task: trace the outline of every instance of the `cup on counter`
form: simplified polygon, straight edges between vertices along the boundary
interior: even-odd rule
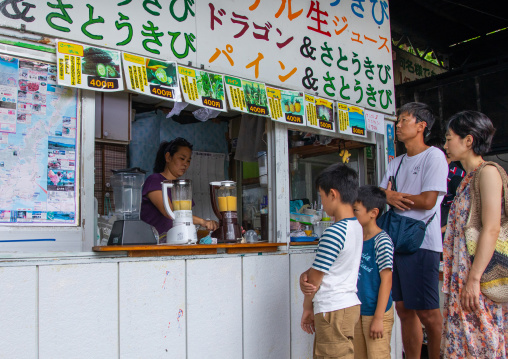
[[[304,231],[306,235],[306,236],[310,237],[312,235],[313,231],[312,226],[310,225],[306,225],[305,224]]]

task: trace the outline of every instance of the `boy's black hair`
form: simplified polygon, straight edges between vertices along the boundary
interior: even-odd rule
[[[322,189],[327,196],[333,188],[338,191],[340,195],[342,203],[354,205],[358,193],[359,181],[357,172],[344,164],[338,163],[339,164],[334,164],[328,167],[318,175],[315,181],[315,185],[318,190]]]
[[[431,109],[427,104],[416,102],[412,102],[402,105],[397,111],[397,119],[402,113],[407,113],[415,117],[417,123],[420,122],[425,122],[426,126],[424,132],[424,138],[428,137],[433,126],[435,122],[435,118],[433,113]]]
[[[193,145],[185,139],[181,137],[178,137],[169,142],[165,141],[161,143],[157,152],[153,170],[154,173],[160,173],[164,171],[166,165],[165,154],[169,153],[171,157],[178,151],[180,147],[188,147],[192,152]]]
[[[358,196],[356,202],[360,203],[369,211],[375,208],[379,208],[379,213],[377,217],[378,219],[381,215],[386,205],[386,196],[385,192],[378,187],[370,185],[364,185],[359,188],[358,192]]]
[[[475,154],[482,156],[489,152],[495,132],[496,131],[490,119],[484,114],[480,112],[470,110],[456,113],[450,119],[447,125],[447,130],[450,129],[463,139],[470,134],[473,138],[472,149]]]

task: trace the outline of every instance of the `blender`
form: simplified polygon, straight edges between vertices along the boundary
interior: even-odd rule
[[[167,233],[167,244],[195,244],[197,241],[196,227],[193,223],[192,208],[192,189],[191,180],[185,179],[181,179],[177,180],[166,180],[162,182],[162,187],[164,206],[168,214],[173,220],[173,226]],[[171,201],[174,209],[171,209],[168,196],[168,189],[171,188]]]
[[[236,183],[232,181],[224,181],[220,182],[210,182],[210,197],[213,210],[215,214],[219,219],[219,228],[212,233],[212,237],[217,238],[217,242],[220,243],[237,242],[241,240],[241,230],[237,220],[237,198]]]
[[[114,245],[137,244],[150,245],[158,243],[158,234],[155,228],[140,219],[140,213],[142,193],[142,186],[144,182],[146,172],[138,168],[129,168],[131,169],[112,170],[113,174],[110,180],[113,190],[114,206],[115,210],[114,213],[117,219],[113,224],[108,242],[108,245]]]

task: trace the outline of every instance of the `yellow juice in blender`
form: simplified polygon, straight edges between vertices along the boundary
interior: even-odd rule
[[[173,201],[173,209],[174,211],[181,210],[192,210],[192,201],[190,200],[177,200]]]
[[[228,196],[226,197],[227,201],[227,207],[228,211],[232,211],[236,212],[237,210],[237,197],[233,196]]]
[[[218,197],[218,201],[219,211],[220,212],[228,211],[228,206],[227,197]]]

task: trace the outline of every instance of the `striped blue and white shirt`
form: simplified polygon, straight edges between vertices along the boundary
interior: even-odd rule
[[[357,294],[357,280],[362,251],[363,239],[363,229],[355,217],[340,220],[325,230],[319,242],[315,259],[311,268],[325,273],[320,287],[314,298],[314,313],[324,313],[346,308],[360,304]]]

